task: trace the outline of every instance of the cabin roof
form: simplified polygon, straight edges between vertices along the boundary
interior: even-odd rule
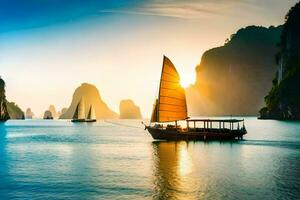
[[[188,119],[185,121],[192,122],[226,122],[235,123],[244,121],[244,119]]]

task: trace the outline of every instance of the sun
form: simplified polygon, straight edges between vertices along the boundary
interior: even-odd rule
[[[181,86],[185,88],[186,88],[195,83],[195,75],[193,74],[183,74],[182,76],[181,74],[180,82]]]

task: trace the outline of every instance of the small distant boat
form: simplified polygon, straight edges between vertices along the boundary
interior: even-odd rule
[[[93,105],[91,105],[89,110],[87,118],[85,116],[85,104],[84,99],[81,99],[77,105],[77,106],[72,119],[71,121],[74,122],[96,122],[96,118],[95,111]]]
[[[93,105],[91,105],[89,111],[88,116],[86,120],[86,122],[96,122],[97,121],[96,118],[95,111]]]
[[[85,115],[85,106],[84,101],[82,98],[77,105],[77,106],[72,119],[71,121],[74,122],[86,122]]]
[[[164,140],[225,140],[242,139],[243,135],[247,133],[246,129],[244,125],[244,120],[232,119],[190,119],[187,115],[187,108],[185,92],[184,88],[180,84],[180,77],[173,63],[164,55],[161,77],[160,81],[158,98],[156,99],[151,117],[150,125],[146,125],[142,122],[145,126],[145,128],[151,135],[153,139]],[[178,122],[183,122],[186,121],[186,128],[182,128]],[[201,123],[202,126],[196,127]],[[190,124],[194,125],[191,128]]]

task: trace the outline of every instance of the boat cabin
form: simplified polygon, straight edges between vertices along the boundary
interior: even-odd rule
[[[164,125],[163,123],[159,124],[155,124],[156,129],[157,128],[164,129],[176,129],[180,131],[188,131],[192,130],[197,131],[197,130],[201,131],[208,130],[206,131],[213,130],[218,130],[216,129],[223,130],[240,130],[244,128],[244,119],[189,119],[185,120],[186,124],[186,128],[183,128],[180,123],[179,125],[177,120],[176,122],[175,120],[175,125],[171,124],[168,124]]]

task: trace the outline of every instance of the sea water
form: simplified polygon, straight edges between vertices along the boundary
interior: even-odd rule
[[[0,199],[166,199],[300,199],[300,123],[269,120],[259,120],[249,117],[245,122],[248,132],[243,141],[229,142],[173,142],[153,141],[149,134],[143,128],[139,120],[118,120],[100,121],[96,123],[72,123],[69,121],[41,120],[10,121],[0,125]]]

